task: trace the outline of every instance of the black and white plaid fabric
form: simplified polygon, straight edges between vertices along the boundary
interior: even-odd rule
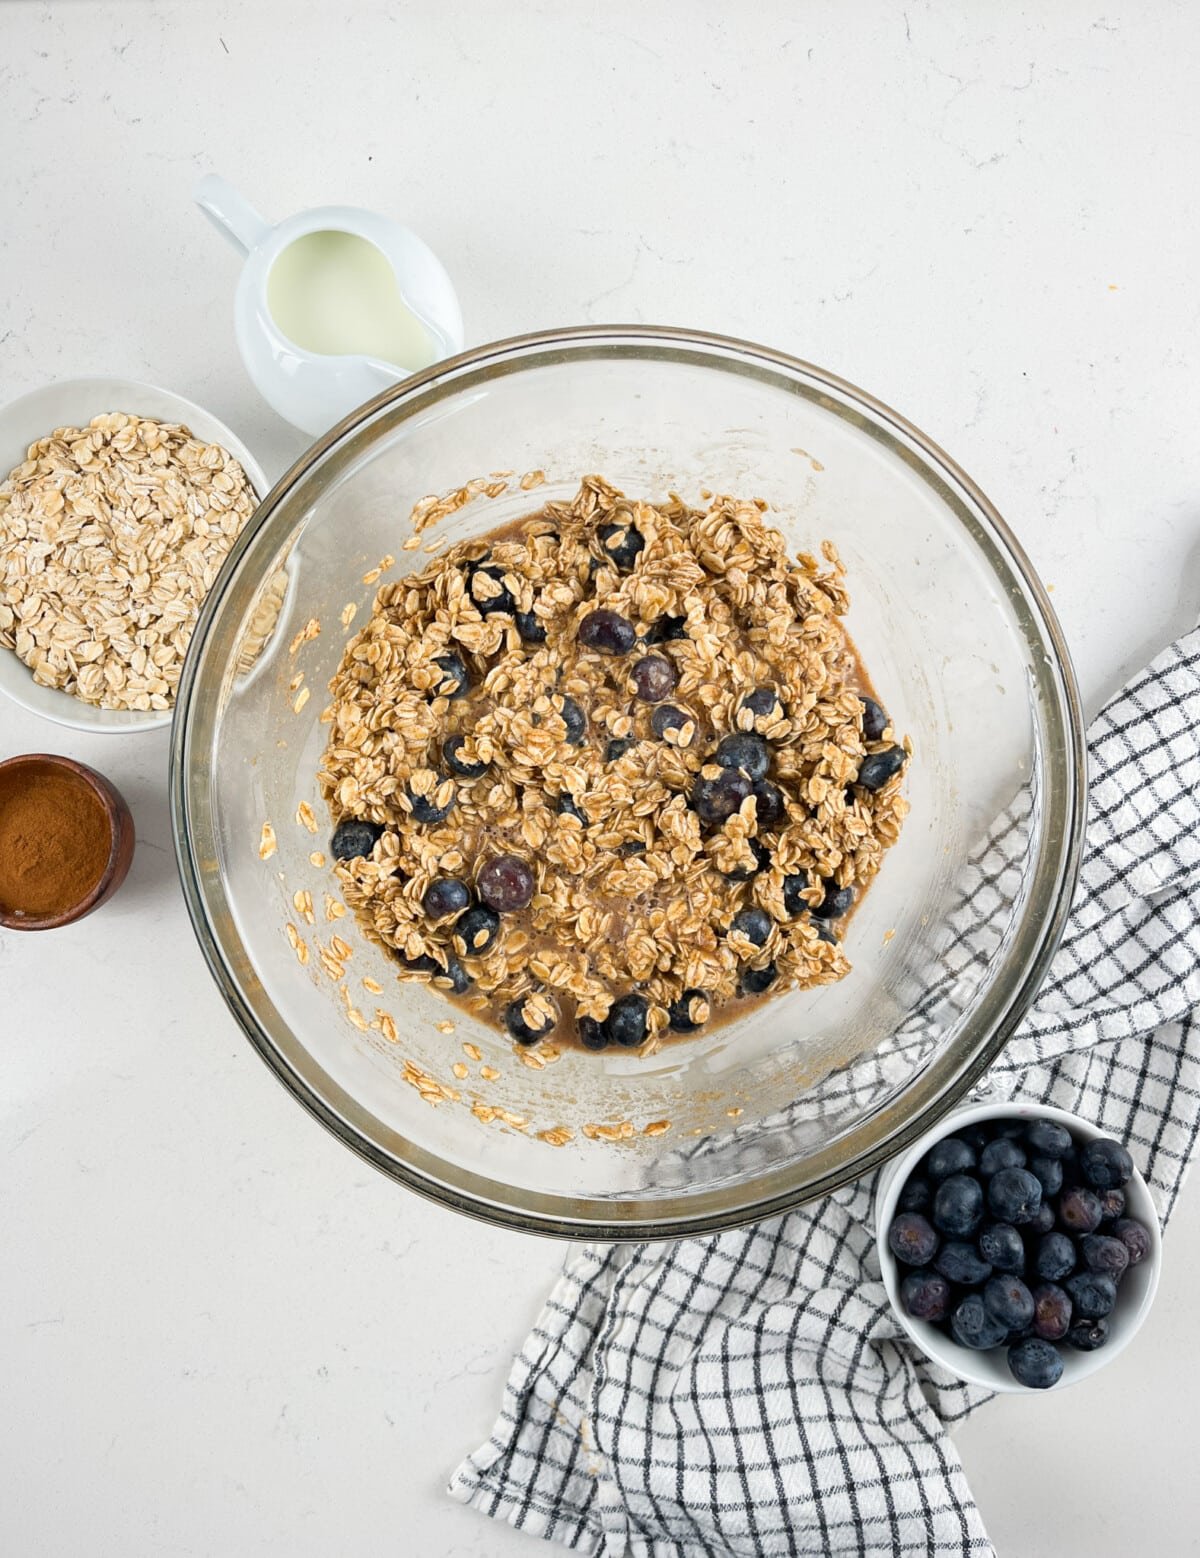
[[[791,1214],[753,1227],[668,1245],[581,1248],[572,1254],[512,1372],[491,1441],[457,1469],[450,1492],[496,1518],[588,1553],[666,1558],[800,1554],[952,1555],[993,1553],[946,1427],[988,1398],[937,1369],[900,1337],[879,1278],[872,1236],[873,1176]],[[1170,647],[1111,703],[1089,731],[1092,788],[1086,858],[1068,931],[1036,1006],[987,1078],[984,1091],[1039,1100],[1081,1113],[1127,1142],[1168,1219],[1200,1126],[1200,804],[1200,636],[1198,630]],[[956,967],[991,952],[973,905],[1006,864],[1023,828],[1010,816],[981,853],[948,957]],[[896,1052],[924,1041],[920,1024],[895,1038]]]

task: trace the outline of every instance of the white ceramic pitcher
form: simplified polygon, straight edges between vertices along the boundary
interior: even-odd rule
[[[272,227],[225,179],[211,173],[200,179],[193,192],[196,203],[245,257],[235,299],[235,334],[249,377],[269,404],[287,421],[313,435],[322,433],[360,404],[413,371],[460,351],[464,343],[461,310],[450,279],[436,256],[412,231],[378,214],[349,207],[325,207],[298,213]],[[268,277],[277,259],[302,237],[323,232],[354,235],[374,246],[390,263],[401,304],[413,315],[429,340],[422,361],[399,365],[372,355],[320,353],[304,349],[282,331],[268,304]]]

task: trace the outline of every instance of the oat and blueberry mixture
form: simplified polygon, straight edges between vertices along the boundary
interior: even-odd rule
[[[586,477],[572,503],[554,503],[503,531],[456,545],[415,575],[380,588],[371,620],[348,644],[331,687],[330,736],[319,779],[335,823],[331,849],[347,903],[369,935],[394,951],[406,972],[492,1016],[520,1044],[575,1038],[589,1049],[655,1047],[665,1036],[700,1031],[733,1003],[838,980],[849,971],[840,928],[897,836],[907,806],[900,792],[907,751],[870,689],[840,620],[849,603],[837,552],[792,560],[761,503],[720,496],[705,510],[628,499],[600,478]]]

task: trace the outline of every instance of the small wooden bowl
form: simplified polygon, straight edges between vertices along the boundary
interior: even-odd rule
[[[106,866],[98,881],[85,897],[65,911],[54,915],[21,913],[0,904],[0,928],[29,931],[58,928],[78,921],[111,898],[127,875],[134,853],[135,833],[132,815],[123,797],[105,777],[87,766],[68,758],[54,754],[34,753],[14,757],[0,763],[0,785],[18,775],[33,784],[40,776],[53,774],[64,777],[90,791],[100,803],[109,830],[110,844]]]

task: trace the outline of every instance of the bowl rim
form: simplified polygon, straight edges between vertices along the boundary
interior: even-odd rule
[[[21,412],[26,404],[55,394],[95,388],[97,393],[154,396],[173,403],[181,421],[190,427],[197,416],[212,427],[215,436],[195,435],[221,444],[240,462],[260,503],[270,489],[265,472],[243,440],[220,418],[195,401],[161,385],[116,375],[92,374],[49,380],[0,405],[0,423]],[[70,693],[56,688],[37,689],[54,696],[55,702],[43,708],[24,693],[24,682],[32,683],[32,675],[11,649],[0,647],[0,654],[7,655],[24,675],[10,683],[7,678],[0,680],[0,692],[27,712],[63,727],[91,734],[114,736],[137,734],[169,726],[175,711],[113,711],[86,704]],[[21,434],[24,445],[52,430],[43,426],[29,438]],[[119,722],[102,719],[103,714],[123,715]],[[161,421],[162,414],[147,412]],[[0,468],[0,480],[8,469]],[[104,414],[102,410],[95,410],[93,416]]]
[[[124,799],[111,781],[90,766],[65,755],[43,752],[30,752],[15,755],[0,762],[0,776],[25,769],[60,771],[89,789],[100,803],[109,829],[109,853],[103,872],[95,884],[82,899],[62,913],[20,916],[0,907],[0,928],[22,932],[31,932],[61,928],[81,920],[102,904],[123,881],[132,857],[132,847],[122,862],[124,846],[133,829],[132,816]]]
[[[1073,1111],[1031,1101],[1016,1099],[1008,1101],[984,1100],[957,1107],[882,1169],[875,1195],[875,1238],[882,1279],[894,1316],[907,1335],[926,1356],[963,1381],[1000,1394],[1046,1395],[1071,1387],[1104,1367],[1126,1348],[1144,1324],[1156,1295],[1161,1274],[1162,1254],[1161,1224],[1149,1186],[1135,1163],[1131,1180],[1143,1204],[1135,1215],[1149,1228],[1151,1243],[1146,1289],[1136,1310],[1123,1320],[1120,1329],[1101,1350],[1069,1354],[1073,1367],[1049,1390],[1034,1389],[1011,1378],[998,1379],[971,1366],[975,1354],[941,1334],[928,1322],[917,1321],[906,1313],[899,1301],[899,1265],[887,1244],[887,1234],[902,1187],[919,1160],[933,1145],[965,1125],[984,1120],[1019,1117],[1056,1120],[1090,1141],[1116,1135]]]
[[[782,1213],[860,1177],[928,1131],[977,1081],[1028,1010],[1062,936],[1077,880],[1086,818],[1086,770],[1082,708],[1070,656],[1048,597],[1020,543],[983,492],[937,444],[889,406],[837,375],[777,349],[706,331],[664,326],[607,324],[549,329],[493,341],[443,360],[374,396],[315,441],[284,474],[239,536],[201,610],[181,676],[171,737],[170,798],[173,837],[187,907],[201,950],[230,1010],[263,1060],[299,1102],[346,1146],[391,1177],[446,1206],[493,1224],[559,1237],[619,1240],[678,1238],[740,1225]],[[1029,624],[1026,635],[1041,647],[1050,688],[1043,704],[1061,742],[1050,754],[1061,813],[1047,830],[1030,899],[1045,898],[1036,926],[1026,912],[1024,945],[1011,987],[992,997],[986,1021],[977,1023],[969,1051],[935,1057],[916,1078],[927,1097],[903,1120],[895,1098],[836,1139],[838,1161],[823,1161],[805,1178],[791,1166],[762,1171],[758,1190],[731,1203],[723,1189],[706,1190],[684,1211],[659,1212],[644,1203],[521,1192],[413,1148],[410,1162],[398,1158],[346,1118],[357,1114],[394,1136],[323,1073],[320,1092],[302,1076],[261,1025],[221,946],[216,924],[232,925],[230,915],[209,909],[202,861],[194,845],[190,775],[197,717],[206,702],[198,687],[210,633],[245,556],[293,489],[344,441],[363,430],[385,409],[410,410],[522,367],[623,354],[688,361],[819,390],[869,418],[868,429],[915,447],[952,505],[967,511],[975,529],[960,515],[969,540],[1021,596]]]

